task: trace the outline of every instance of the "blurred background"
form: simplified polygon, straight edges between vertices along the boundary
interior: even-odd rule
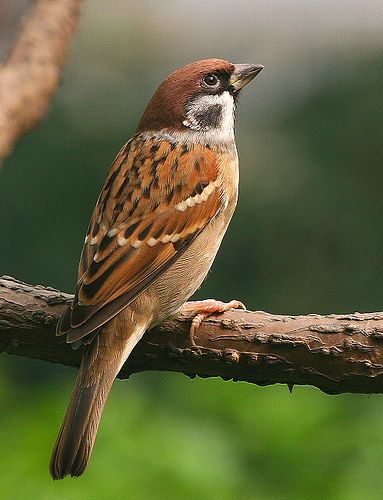
[[[197,297],[242,300],[249,308],[292,314],[368,311],[383,309],[383,193],[383,2],[379,0],[287,0],[199,1],[111,0],[107,2],[86,2],[71,56],[48,118],[32,133],[22,139],[0,172],[0,273],[73,292],[77,264],[88,220],[109,166],[120,146],[132,135],[145,106],[159,83],[178,66],[205,57],[223,57],[235,62],[262,63],[266,68],[243,93],[238,111],[237,140],[241,163],[240,203],[212,271]],[[129,381],[117,381],[107,406],[90,466],[82,478],[52,483],[46,468],[76,375],[73,369],[5,355],[0,357],[0,485],[2,498],[212,499],[382,499],[383,481],[383,396],[355,395],[328,396],[311,387],[296,387],[291,396],[286,386],[261,387],[216,379],[191,381],[181,374],[136,373]],[[0,46],[3,59],[28,1],[4,0],[0,2]]]

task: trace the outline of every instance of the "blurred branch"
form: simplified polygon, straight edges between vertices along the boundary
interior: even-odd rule
[[[4,65],[0,66],[0,159],[4,159],[11,151],[18,138],[38,124],[44,116],[59,82],[60,76],[68,54],[69,48],[79,17],[82,0],[38,0],[23,21],[22,26]]]
[[[383,312],[323,316],[312,314],[305,316],[285,316],[236,310],[211,318],[202,324],[195,339],[199,347],[191,347],[188,332],[191,318],[180,316],[145,334],[120,373],[122,379],[133,373],[146,370],[175,371],[184,373],[189,376],[214,376],[265,385],[277,383],[287,383],[290,388],[295,384],[313,385],[330,394],[346,392],[383,393]],[[73,366],[80,366],[81,350],[73,351],[63,338],[55,337],[55,325],[60,314],[73,297],[49,287],[31,286],[4,275],[0,280],[0,351]]]

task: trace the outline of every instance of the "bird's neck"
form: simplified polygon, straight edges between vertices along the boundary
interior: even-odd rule
[[[224,139],[219,137],[215,131],[195,131],[189,130],[185,131],[177,130],[162,129],[157,131],[146,131],[139,134],[135,137],[140,137],[141,140],[156,140],[160,141],[165,140],[175,145],[182,144],[186,144],[190,148],[195,144],[197,144],[219,150],[225,150],[236,151],[234,131],[229,135],[225,136]]]

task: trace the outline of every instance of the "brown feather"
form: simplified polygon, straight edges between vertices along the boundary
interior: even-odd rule
[[[76,342],[98,328],[131,302],[154,282],[188,247],[194,239],[219,212],[222,204],[220,191],[216,185],[218,173],[216,152],[201,145],[196,145],[193,150],[184,152],[182,144],[173,144],[169,141],[148,139],[138,136],[122,148],[111,168],[96,206],[82,254],[75,299],[72,306],[63,316],[58,326],[58,335],[68,334],[67,342]],[[150,193],[148,197],[138,196],[145,188]],[[179,206],[189,199],[190,206]],[[108,306],[122,297],[115,305]]]

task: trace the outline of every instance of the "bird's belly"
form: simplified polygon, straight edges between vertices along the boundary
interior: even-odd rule
[[[230,219],[221,215],[210,224],[197,238],[185,252],[168,271],[163,274],[160,279],[153,284],[150,288],[150,294],[153,300],[154,309],[153,320],[153,325],[158,324],[179,310],[180,308],[201,285],[207,275],[216,255]]]

